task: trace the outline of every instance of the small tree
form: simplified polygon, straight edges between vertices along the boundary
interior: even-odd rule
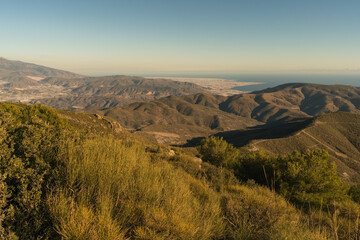
[[[317,205],[330,203],[334,200],[338,201],[346,198],[346,194],[347,188],[341,177],[337,176],[335,163],[329,161],[329,154],[324,150],[308,150],[302,153],[296,151],[288,155],[284,155],[270,156],[261,152],[250,153],[240,159],[237,163],[232,165],[235,175],[239,180],[246,181],[253,178],[259,184],[264,185],[272,188],[293,202],[299,204],[308,203]],[[355,187],[352,194],[355,196]]]
[[[217,137],[211,136],[206,138],[201,141],[201,144],[198,149],[201,155],[203,160],[208,162],[216,166],[228,166],[238,158],[239,154],[239,150],[226,142],[222,137]]]
[[[285,156],[277,156],[276,167],[278,172],[279,190],[281,194],[287,197],[292,201],[296,203],[311,203],[319,205],[322,203],[326,204],[331,202],[334,200],[343,200],[346,196],[347,188],[341,177],[338,176],[336,172],[336,164],[329,161],[329,155],[327,151],[318,149],[319,150],[308,150],[304,153],[300,153],[296,151],[289,155]]]
[[[349,195],[352,199],[354,201],[358,203],[360,203],[360,184],[356,184],[356,185],[351,186],[349,190]]]

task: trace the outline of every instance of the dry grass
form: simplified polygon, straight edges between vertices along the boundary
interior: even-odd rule
[[[182,171],[176,170],[169,164],[165,162],[152,163],[141,145],[116,140],[108,139],[89,140],[83,146],[69,146],[68,157],[65,164],[66,187],[53,192],[49,199],[51,211],[58,233],[66,239],[109,239],[122,239],[128,235],[138,239],[210,239],[218,237],[222,234],[224,226],[221,216],[221,210],[219,204],[219,197],[209,188],[201,182],[192,178]]]

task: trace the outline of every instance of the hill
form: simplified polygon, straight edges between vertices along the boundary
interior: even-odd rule
[[[226,101],[220,103],[219,107],[224,111],[238,115],[255,119],[264,122],[283,121],[292,119],[305,118],[332,112],[340,111],[360,113],[360,88],[346,85],[328,85],[299,83],[291,83],[247,94],[237,95],[229,97]]]
[[[317,218],[302,212],[284,198],[269,189],[252,184],[241,185],[230,171],[205,163],[199,166],[199,161],[194,162],[193,157],[180,149],[146,142],[138,139],[114,135],[112,130],[124,131],[118,126],[113,127],[110,119],[84,113],[62,111],[61,115],[53,109],[40,105],[28,105],[0,103],[0,239],[92,239],[96,240],[131,239],[280,239],[331,239],[335,235],[342,239],[355,235],[358,224],[351,215],[337,215],[339,234],[333,232],[333,228],[324,224],[316,228],[306,223]],[[351,210],[355,215],[360,213],[360,207],[355,202],[343,202],[338,210]],[[330,221],[331,215],[324,212],[321,220]]]
[[[133,103],[128,106],[108,109],[103,114],[115,118],[125,129],[137,130],[138,134],[149,135],[163,142],[172,143],[182,143],[186,140],[223,131],[238,130],[258,125],[283,123],[309,118],[327,113],[341,111],[360,113],[360,88],[342,85],[326,85],[293,83],[295,84],[287,84],[257,92],[236,95],[228,97],[206,94],[196,94],[187,96],[169,97],[146,103]]]
[[[10,76],[18,76],[42,79],[48,77],[55,77],[70,78],[81,77],[81,75],[72,73],[67,71],[60,70],[39,65],[17,61],[8,60],[0,57],[0,79]]]
[[[217,108],[219,102],[226,98],[202,93],[193,95],[176,97],[172,96],[146,103],[134,103],[122,108],[120,107],[107,110],[102,113],[115,119],[125,128],[129,130],[134,131],[141,136],[155,140],[160,143],[168,143],[175,144],[184,143],[189,139],[208,135],[221,131],[226,131],[236,129],[243,129],[247,127],[262,124],[255,120],[224,112]]]
[[[126,76],[89,77],[78,79],[70,79],[48,78],[41,81],[41,83],[54,85],[70,90],[67,94],[59,97],[45,98],[33,101],[31,103],[40,103],[59,109],[84,109],[89,110],[109,108],[109,107],[124,106],[137,101],[149,101],[170,95],[175,96],[198,93],[199,92],[206,92],[205,88],[199,86],[193,83],[181,82],[163,79],[152,79],[140,77]]]
[[[85,110],[105,109],[111,107],[124,106],[137,101],[148,101],[172,95],[175,96],[207,92],[205,88],[195,84],[186,82],[179,82],[166,79],[156,79],[128,76],[87,77],[65,71],[18,61],[10,61],[0,57],[0,101],[4,102],[41,103],[59,109],[87,109]]]
[[[342,176],[349,182],[360,182],[360,118],[359,114],[341,112],[337,112],[316,117],[308,120],[291,122],[271,127],[264,127],[246,131],[236,131],[220,133],[219,136],[221,136],[227,141],[239,147],[245,151],[256,151],[260,150],[270,154],[285,154],[290,153],[295,150],[302,152],[308,149],[323,149],[329,152],[331,160],[335,161],[338,168],[338,174]]]

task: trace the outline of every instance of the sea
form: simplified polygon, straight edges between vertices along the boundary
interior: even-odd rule
[[[262,84],[257,84],[238,87],[234,88],[235,89],[241,91],[249,92],[261,90],[268,88],[274,87],[282,84],[289,83],[311,83],[331,85],[339,84],[344,85],[350,85],[360,87],[360,74],[355,74],[235,74],[231,75],[227,74],[191,75],[182,74],[174,77],[204,78],[217,78],[224,79],[233,80],[241,82],[249,82],[260,83]]]
[[[237,90],[249,92],[253,91],[262,90],[268,88],[274,87],[282,84],[289,83],[314,83],[319,84],[334,85],[338,84],[343,85],[350,85],[360,87],[360,75],[321,75],[300,75],[295,75],[238,75],[223,77],[225,79],[231,79],[242,82],[260,82],[263,84],[250,85],[234,88]]]

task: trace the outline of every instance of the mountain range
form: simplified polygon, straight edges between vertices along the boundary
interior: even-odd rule
[[[31,104],[40,103],[59,109],[101,109],[118,106],[124,106],[136,101],[149,101],[171,95],[176,96],[208,91],[204,87],[191,83],[174,81],[165,79],[152,79],[140,77],[126,76],[122,76],[88,77],[64,71],[28,63],[0,58],[0,101],[31,103]]]
[[[306,119],[328,113],[342,111],[356,113],[360,113],[360,88],[346,85],[328,85],[292,83],[260,91],[226,97],[201,93],[192,95],[176,97],[172,96],[149,102],[134,103],[124,107],[109,108],[101,113],[116,119],[125,128],[138,131],[137,133],[152,135],[162,141],[173,143],[177,141],[184,143],[184,140],[219,132],[243,129],[259,125],[267,125],[284,123],[295,120]],[[167,138],[161,137],[165,132],[172,133]]]
[[[254,92],[225,96],[210,94],[207,89],[195,84],[164,79],[152,79],[129,76],[88,77],[35,65],[1,59],[0,101],[24,102],[28,104],[0,103],[0,200],[0,239],[60,239],[64,238],[107,239],[358,239],[360,208],[360,88],[351,86],[292,83]],[[53,106],[56,110],[41,104]]]

